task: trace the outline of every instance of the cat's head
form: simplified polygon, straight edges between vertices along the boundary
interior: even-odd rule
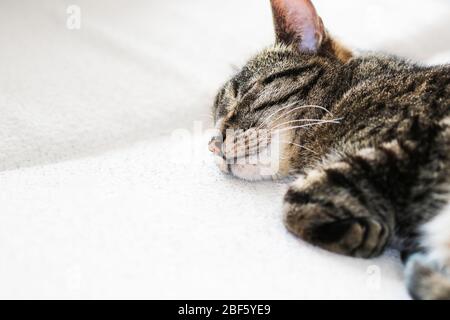
[[[288,175],[292,169],[292,161],[303,154],[311,156],[314,150],[307,150],[298,137],[301,130],[332,120],[325,104],[333,88],[334,77],[337,69],[351,58],[351,53],[331,38],[325,29],[322,20],[309,0],[271,0],[276,38],[275,44],[256,55],[231,79],[221,88],[214,102],[213,113],[217,135],[210,140],[209,149],[213,152],[221,170],[247,180],[259,180],[267,178],[276,178]]]

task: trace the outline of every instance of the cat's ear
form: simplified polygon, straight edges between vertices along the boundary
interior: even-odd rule
[[[326,36],[323,23],[310,0],[271,0],[273,16],[277,41],[289,45],[293,44],[297,46],[301,52],[317,52],[321,46]]]

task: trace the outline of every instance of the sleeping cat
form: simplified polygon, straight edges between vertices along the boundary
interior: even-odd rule
[[[224,172],[249,180],[297,176],[297,180],[291,185],[284,198],[285,223],[289,231],[308,242],[330,251],[355,257],[370,258],[381,254],[387,245],[399,247],[406,266],[405,275],[409,291],[415,299],[450,299],[450,211],[443,210],[450,197],[450,66],[424,67],[392,56],[380,55],[356,56],[330,36],[310,0],[271,0],[277,42],[255,56],[230,80],[222,87],[215,100],[213,113],[218,136],[211,140],[209,147]],[[275,142],[276,135],[278,143],[278,153],[272,151],[271,158],[278,160],[275,172],[266,171],[267,165],[247,160],[257,158]]]

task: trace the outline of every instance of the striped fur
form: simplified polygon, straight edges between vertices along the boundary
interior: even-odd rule
[[[252,58],[220,91],[214,104],[214,117],[226,142],[225,129],[242,129],[245,133],[251,129],[264,128],[268,130],[285,129],[288,141],[283,145],[280,172],[271,178],[289,175],[299,175],[284,197],[285,223],[289,231],[306,241],[330,251],[355,257],[368,258],[380,255],[388,245],[397,244],[407,265],[407,283],[412,296],[419,299],[450,298],[450,245],[450,229],[436,227],[442,219],[440,214],[450,198],[450,66],[424,67],[396,57],[381,55],[368,55],[356,57],[329,36],[316,16],[301,23],[302,28],[294,28],[299,18],[289,16],[298,12],[291,7],[299,5],[304,14],[317,15],[307,0],[272,0],[278,42]],[[233,165],[220,163],[225,170],[243,178],[258,179],[257,167],[240,166],[238,172]],[[300,45],[306,35],[301,33],[308,21],[312,23],[309,27],[320,33],[306,45]],[[295,127],[289,124],[301,121],[312,125]]]

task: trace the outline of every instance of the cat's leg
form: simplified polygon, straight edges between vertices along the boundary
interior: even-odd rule
[[[346,255],[367,258],[380,255],[394,233],[395,214],[394,207],[389,195],[391,186],[382,177],[389,173],[386,168],[387,163],[398,156],[400,162],[401,155],[397,144],[392,143],[383,145],[379,149],[373,148],[368,148],[349,154],[338,156],[333,160],[327,161],[307,173],[294,182],[286,194],[284,201],[285,223],[289,231],[307,241],[330,251]]]
[[[441,213],[429,222],[424,225],[422,229],[421,244],[424,249],[420,252],[412,255],[407,258],[405,276],[408,289],[412,296],[416,299],[436,300],[437,299],[450,299],[450,204]]]
[[[447,206],[433,218],[424,224],[420,229],[421,235],[419,239],[422,248],[421,252],[413,254],[406,260],[406,267],[405,276],[408,289],[414,299],[443,299],[450,300],[450,164],[447,159],[446,165],[442,165],[440,170],[444,178],[441,184],[441,189],[444,193],[434,195],[434,203],[438,198],[447,202]],[[450,152],[450,117],[446,117],[441,123],[446,128],[439,137],[438,144],[442,148],[443,155],[447,155],[447,157],[439,157],[446,160]]]

